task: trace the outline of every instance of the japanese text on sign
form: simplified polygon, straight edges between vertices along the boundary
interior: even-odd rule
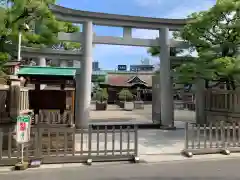
[[[19,116],[17,119],[17,126],[16,141],[19,143],[25,143],[29,141],[30,139],[30,121],[31,117],[27,115],[23,115],[25,116]]]

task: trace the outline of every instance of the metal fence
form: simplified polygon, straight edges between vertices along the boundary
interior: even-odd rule
[[[224,121],[239,120],[240,116],[240,91],[238,90],[233,91],[231,90],[213,89],[209,89],[205,91],[205,109],[206,113],[207,121],[211,121],[220,120]]]
[[[57,124],[66,125],[70,126],[74,124],[74,121],[73,112],[69,110],[66,110],[62,113],[60,113],[60,110],[53,110],[48,109],[44,110],[40,110],[39,113],[40,114],[35,114],[32,120],[32,125],[43,124],[50,124],[48,125]]]
[[[206,105],[206,110],[213,111],[223,112],[232,113],[239,113],[240,111],[240,109],[235,107],[238,105],[239,105],[239,97],[240,93],[239,91],[235,91],[218,89],[209,89],[205,91]]]
[[[42,163],[81,163],[89,161],[112,161],[135,160],[138,156],[138,129],[136,125],[134,128],[127,126],[121,126],[117,129],[112,125],[110,130],[107,125],[103,130],[97,126],[93,129],[90,125],[88,130],[81,129],[57,127],[47,128],[32,128],[31,133],[31,139],[29,143],[25,145],[24,156],[26,161],[30,161],[37,158],[42,160]],[[20,147],[16,144],[13,127],[4,131],[3,128],[0,132],[0,165],[13,165],[18,162],[21,154]]]
[[[186,123],[185,128],[185,146],[183,152],[182,150],[183,155],[190,157],[193,155],[204,154],[220,153],[224,154],[228,154],[231,152],[240,152],[240,122],[226,122],[220,121],[222,122],[211,122],[207,125],[200,126],[199,124],[191,123]]]
[[[28,89],[21,88],[20,93],[19,108],[21,112],[21,110],[25,110],[29,109],[29,96]]]

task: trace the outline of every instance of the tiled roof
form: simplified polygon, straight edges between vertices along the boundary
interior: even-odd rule
[[[108,74],[108,77],[105,83],[106,84],[113,86],[123,86],[128,87],[134,85],[134,82],[130,81],[128,80],[130,80],[137,76],[142,82],[143,80],[143,84],[145,84],[147,86],[151,87],[152,85],[152,75],[141,75],[125,74]]]

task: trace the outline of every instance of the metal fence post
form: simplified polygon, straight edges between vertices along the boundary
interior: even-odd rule
[[[188,132],[189,134],[188,130],[189,132],[188,127],[189,123],[187,121],[185,124],[185,149],[186,151],[189,147],[189,135]]]
[[[220,131],[221,135],[222,148],[225,148],[226,145],[225,140],[225,129],[224,125],[225,125],[223,121],[220,122],[221,133]]]
[[[136,125],[134,125],[134,142],[135,140],[134,145],[134,154],[133,161],[136,163],[138,163],[140,160],[138,156],[138,126]]]
[[[91,158],[92,154],[92,127],[93,126],[89,125],[88,132],[88,158],[86,163],[89,165],[93,164],[92,163],[92,156]]]
[[[0,130],[0,161],[2,159],[3,151],[3,133],[1,129]]]
[[[34,148],[35,146],[34,155],[36,157],[40,157],[39,152],[39,147],[40,149],[39,144],[39,134],[38,127],[35,132],[34,130]]]
[[[205,127],[207,127],[205,123],[203,127],[204,129],[203,128],[204,132],[204,148],[207,148],[207,128]]]
[[[38,128],[38,148],[39,146],[38,151],[39,149],[38,153],[40,159],[42,156],[42,144],[43,130],[42,128]]]
[[[134,125],[134,135],[135,133],[134,139],[135,137],[134,144],[134,153],[135,157],[138,157],[138,126],[136,125]]]
[[[213,126],[212,122],[210,122],[209,127],[209,147],[212,148],[213,144],[213,129],[212,131]]]
[[[236,147],[236,122],[231,123],[234,125],[232,125],[233,129],[232,127],[233,133],[233,140],[232,138],[233,143],[233,147]]]
[[[231,144],[231,138],[230,125],[231,124],[227,123],[227,149]]]

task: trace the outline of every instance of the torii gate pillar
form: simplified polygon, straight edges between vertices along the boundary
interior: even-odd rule
[[[80,74],[76,76],[76,89],[75,110],[75,122],[76,128],[88,128],[89,118],[90,114],[91,94],[91,86],[92,66],[92,57],[93,37],[93,25],[91,21],[88,21],[83,23],[83,39],[82,44],[83,52],[81,64],[81,68],[79,73]]]
[[[171,72],[170,51],[169,30],[168,28],[161,28],[159,34],[160,44],[161,48],[160,59],[160,94],[161,108],[160,106],[161,112],[161,124],[162,128],[166,128],[166,129],[170,128],[174,128],[174,115],[173,96],[173,92],[172,77]]]

